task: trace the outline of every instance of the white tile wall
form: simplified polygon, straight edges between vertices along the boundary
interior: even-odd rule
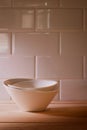
[[[87,9],[85,9],[85,29],[87,32]]]
[[[59,29],[66,30],[64,29],[68,30],[75,29],[73,30],[77,29],[76,30],[82,29],[82,10],[78,9],[69,9],[71,10],[65,9],[53,9],[55,10],[51,10],[50,15],[50,28],[52,29],[56,29],[54,30]]]
[[[11,0],[0,0],[0,7],[11,7]]]
[[[54,100],[60,99],[58,100],[87,100],[87,95],[86,97],[87,89],[87,33],[87,1],[85,0],[0,0],[0,80],[2,83],[2,79],[12,78],[17,77],[38,78],[53,79],[60,81],[60,89],[59,93]],[[10,100],[10,98],[1,82],[0,86],[0,100]]]
[[[45,10],[39,9],[38,11],[37,9],[37,14],[36,18],[37,22],[36,20],[37,29],[49,29],[53,31],[54,29],[54,31],[61,30],[81,30],[82,28],[82,17],[83,19],[82,14],[82,10],[80,9],[49,9]]]
[[[43,56],[46,55],[44,56],[49,55],[55,55],[59,54],[59,32],[58,34],[56,33],[57,34],[54,33],[50,34],[52,33],[47,34],[33,33],[29,34],[31,33],[15,33],[13,34],[14,40],[14,50],[13,54],[16,55],[33,56],[31,55],[35,56],[39,56],[39,55]]]
[[[68,55],[66,56],[70,55],[73,56],[71,55],[78,56],[82,56],[87,55],[87,33],[81,32],[69,32],[67,33],[61,33],[61,55]]]
[[[10,9],[6,8],[2,9],[1,7],[0,12],[0,28],[3,29],[17,29],[26,28],[33,29],[34,27],[34,10],[28,9]]]
[[[87,8],[87,0],[61,0],[61,7],[64,8]]]
[[[73,79],[82,78],[82,57],[75,57],[77,56],[73,57],[68,57],[70,56],[64,57],[66,56],[61,57],[59,56],[53,57],[47,56],[49,57],[37,57],[37,67],[36,65],[37,74],[36,72],[37,78],[58,78],[58,80],[61,79]]]
[[[0,8],[0,28],[6,29],[11,28],[11,27],[13,23],[13,11],[10,10],[12,9],[7,9],[3,8],[5,9]],[[5,21],[6,21],[6,22],[5,23]]]
[[[34,78],[34,57],[28,57],[14,56],[7,56],[9,57],[0,58],[0,78],[6,79],[7,78],[21,77]]]
[[[48,8],[48,7],[52,8],[59,7],[59,0],[14,0],[14,7],[28,7],[41,8]]]
[[[60,83],[60,89],[61,93],[60,98],[62,100],[87,100],[87,80],[61,80]]]
[[[21,23],[21,27],[24,28],[34,28],[34,10],[21,10],[23,11],[19,13],[23,15],[20,15]]]
[[[11,33],[0,33],[0,55],[7,54],[11,54],[11,48],[12,50],[11,46],[12,48],[11,43]]]
[[[3,81],[5,80],[0,80],[0,101],[4,100],[5,101],[10,101],[10,97],[6,89],[3,85]]]
[[[44,9],[46,10],[42,9],[40,9],[36,11],[36,30],[40,30],[38,29],[42,30],[40,29],[45,30],[46,30],[50,28],[50,22],[49,24],[50,14],[50,9]]]
[[[87,55],[85,58],[85,77],[87,80]]]

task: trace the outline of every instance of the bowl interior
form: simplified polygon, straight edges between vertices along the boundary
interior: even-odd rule
[[[15,81],[14,83],[12,79],[8,84],[7,82],[7,86],[20,89],[24,89],[35,90],[35,89],[42,90],[52,90],[57,88],[57,82],[52,80],[40,80],[34,79],[30,79],[26,80],[28,79],[23,80],[22,79],[19,81]]]

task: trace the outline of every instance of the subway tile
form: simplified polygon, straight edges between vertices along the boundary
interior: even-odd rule
[[[4,9],[0,9],[0,28],[3,29],[33,29],[34,27],[34,10],[28,9],[13,9],[15,10],[11,9],[5,8]]]
[[[73,31],[78,30],[82,30],[82,23],[83,25],[82,20],[83,16],[82,15],[82,10],[80,9],[38,9],[36,15],[36,29],[38,30],[42,30],[40,29],[47,30],[45,29],[55,31],[61,30],[59,31],[64,30],[75,30]]]
[[[11,7],[11,0],[0,0],[0,7]]]
[[[59,7],[59,0],[14,0],[14,7],[28,7],[41,8],[54,8]]]
[[[3,85],[2,81],[3,82],[4,81],[0,80],[0,101],[3,101],[1,100],[5,101],[4,100],[9,101],[10,101],[10,97],[7,91]]]
[[[84,62],[84,69],[85,73],[84,71],[85,75],[84,73],[85,79],[87,79],[87,57],[86,55]]]
[[[40,30],[38,29],[42,30],[46,30],[49,29],[50,17],[50,9],[44,9],[46,10],[42,9],[38,9],[36,12],[36,30]]]
[[[36,62],[36,77],[39,78],[57,78],[58,80],[61,79],[73,79],[82,78],[83,74],[82,65],[82,57],[78,56],[77,57],[75,56],[69,57],[71,56],[61,56],[63,57],[59,56],[52,56],[54,57],[49,56],[47,57],[37,57]]]
[[[53,9],[55,10],[51,10],[50,15],[50,29],[54,29],[55,30],[56,29],[67,30],[71,30],[78,29],[76,30],[82,29],[82,10],[78,9],[69,9],[71,10],[67,9]]]
[[[55,55],[59,54],[59,32],[58,34],[52,33],[45,34],[44,32],[44,34],[42,33],[43,34],[37,33],[14,33],[13,36],[14,49],[12,50],[14,50],[13,54],[16,55],[32,56],[38,56]]]
[[[61,33],[61,55],[66,55],[66,56],[70,55],[73,56],[71,55],[78,56],[82,56],[87,55],[87,33],[75,32],[69,32],[67,33]]]
[[[60,83],[60,100],[74,100],[72,101],[77,100],[87,100],[87,80],[83,80],[79,79],[75,80],[77,79],[73,80],[72,79],[70,80],[61,80]]]
[[[11,54],[11,33],[0,33],[0,56],[4,54]]]
[[[61,0],[61,7],[64,8],[62,7],[67,8],[87,8],[87,0]]]
[[[22,16],[22,18],[21,23],[22,21],[21,28],[30,28],[28,29],[34,28],[34,10],[21,10],[20,13],[18,12],[20,11],[16,11],[19,13],[17,14],[23,14],[21,15],[20,16],[20,20]]]
[[[5,28],[3,29],[7,29],[10,28],[13,23],[13,11],[10,10],[12,9],[8,9],[4,8],[5,9],[0,9],[0,29]]]
[[[0,78],[13,78],[17,77],[15,78],[20,77],[21,78],[22,77],[33,78],[34,76],[34,57],[25,57],[21,56],[23,57],[19,56],[15,57],[17,56],[10,56],[8,57],[4,57],[0,58]]]

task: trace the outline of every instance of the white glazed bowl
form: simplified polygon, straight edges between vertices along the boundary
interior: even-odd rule
[[[26,87],[23,88],[23,86],[21,87],[21,84],[19,88],[19,86],[16,86],[15,88],[15,84],[18,85],[17,83],[21,83],[22,84],[22,81],[24,85],[25,80],[26,81],[28,81],[31,79],[10,79],[5,81],[4,80],[4,84],[8,92],[14,101],[21,109],[21,110],[26,111],[42,111],[46,109],[46,108],[52,100],[57,93],[58,91],[58,86],[56,81],[48,80],[38,80],[39,86],[39,87],[35,88],[33,86],[33,89]],[[34,83],[36,83],[36,79],[31,81],[35,81]],[[40,87],[40,84],[42,83],[44,84]],[[50,90],[50,86],[52,87]],[[53,83],[54,81],[54,85]],[[47,90],[46,88],[47,86]],[[53,88],[54,86],[54,90]],[[44,88],[46,89],[43,89]]]

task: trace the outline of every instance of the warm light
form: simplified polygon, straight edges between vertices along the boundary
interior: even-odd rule
[[[9,43],[8,34],[3,33],[1,34],[0,35],[0,53],[7,53],[9,48]]]

